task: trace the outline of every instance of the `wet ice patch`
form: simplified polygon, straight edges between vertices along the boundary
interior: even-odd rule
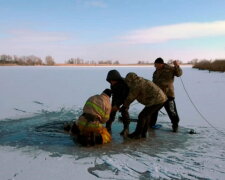
[[[122,124],[118,121],[114,122],[112,128],[112,142],[108,144],[91,147],[82,147],[69,135],[63,131],[63,124],[72,120],[78,118],[81,113],[81,109],[74,111],[62,108],[58,111],[53,111],[43,110],[30,117],[9,120],[0,122],[0,146],[10,146],[18,148],[28,148],[27,152],[34,154],[35,150],[43,150],[49,152],[49,157],[58,159],[62,158],[66,155],[72,155],[77,163],[82,163],[85,158],[96,159],[91,163],[89,162],[88,172],[97,178],[108,179],[143,179],[197,179],[220,179],[225,175],[224,171],[225,163],[225,146],[223,142],[223,138],[219,132],[214,129],[206,127],[192,127],[198,134],[190,134],[190,129],[186,127],[179,127],[178,133],[172,133],[171,124],[167,121],[159,121],[158,123],[162,124],[162,128],[155,130],[150,130],[146,139],[133,140],[121,137],[119,134],[122,129]],[[136,123],[132,122],[130,125],[130,132],[134,131]],[[138,114],[132,114],[134,117]]]
[[[206,127],[198,128],[198,134],[194,135],[186,134],[189,138],[187,140],[182,146],[170,147],[169,142],[165,142],[161,144],[161,149],[157,147],[156,151],[152,150],[157,146],[148,146],[148,152],[141,149],[145,146],[140,146],[140,150],[131,152],[128,154],[120,154],[108,156],[103,156],[96,162],[94,167],[89,168],[89,172],[99,178],[108,179],[181,179],[220,179],[222,180],[225,175],[224,166],[225,168],[225,149],[224,142],[220,142],[222,137],[218,131],[214,131]],[[181,137],[185,134],[181,135],[178,132],[177,136]],[[170,148],[167,151],[163,148]],[[147,145],[145,141],[141,143]],[[175,140],[170,137],[171,141]]]

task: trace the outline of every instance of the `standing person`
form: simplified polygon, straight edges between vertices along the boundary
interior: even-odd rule
[[[175,66],[168,66],[170,65],[164,63],[163,59],[160,57],[156,59],[154,63],[156,69],[154,73],[153,74],[153,82],[160,87],[167,96],[168,99],[164,105],[164,107],[171,121],[172,125],[173,132],[177,132],[178,128],[179,118],[177,111],[175,101],[174,84],[174,78],[175,76],[180,77],[182,74],[182,70],[179,65],[177,61],[173,61],[173,65]],[[157,112],[152,116],[154,116],[154,120],[151,122],[150,126],[154,126],[157,120],[158,112]]]
[[[111,91],[110,89],[106,89],[99,95],[95,95],[90,97],[86,102],[83,108],[83,114],[81,115],[77,121],[73,122],[73,124],[71,128],[67,126],[64,127],[65,130],[70,131],[71,134],[76,136],[79,143],[80,143],[84,146],[94,145],[97,144],[104,144],[110,142],[111,142],[111,136],[103,125],[105,123],[109,120],[109,116],[111,111],[111,102],[110,104]]]
[[[124,79],[117,70],[110,70],[107,75],[107,76],[106,80],[110,83],[110,87],[112,92],[112,110],[110,114],[110,118],[108,122],[107,120],[106,127],[110,133],[112,124],[115,119],[116,114],[120,107],[123,103],[127,96],[129,91],[129,89]],[[128,111],[125,110],[121,111],[122,119],[124,127],[121,133],[119,134],[123,135],[127,135],[129,132],[129,126],[130,120]]]
[[[121,106],[122,111],[124,109],[128,110],[131,103],[135,100],[136,100],[145,106],[138,116],[138,120],[136,128],[134,132],[128,135],[129,138],[138,138],[143,137],[145,139],[149,124],[150,120],[151,122],[152,114],[162,108],[163,105],[167,99],[166,95],[164,93],[159,87],[149,80],[143,78],[138,76],[135,73],[131,72],[132,73],[128,73],[125,79],[126,82],[129,88],[129,93],[122,107]]]

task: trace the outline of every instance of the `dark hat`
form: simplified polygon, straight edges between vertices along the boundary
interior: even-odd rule
[[[111,70],[108,72],[106,80],[109,82],[113,80],[115,81],[119,81],[123,79],[119,72],[118,71],[114,69],[115,70]]]
[[[110,98],[112,93],[110,89],[106,89],[101,93],[103,93],[109,96]]]
[[[156,59],[154,63],[160,64],[164,64],[164,60],[160,57]]]

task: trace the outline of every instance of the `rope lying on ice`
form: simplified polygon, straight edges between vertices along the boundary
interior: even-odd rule
[[[190,101],[194,107],[195,109],[202,118],[204,120],[213,128],[222,134],[225,135],[225,134],[210,123],[203,115],[199,110],[192,100],[187,90],[181,77],[180,78],[181,82],[185,92],[186,92],[187,95]]]

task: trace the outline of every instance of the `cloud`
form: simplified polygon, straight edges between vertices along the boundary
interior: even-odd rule
[[[18,29],[16,30],[12,30],[3,32],[4,36],[0,37],[1,42],[0,45],[0,54],[6,54],[22,56],[25,55],[34,55],[43,58],[48,55],[52,55],[52,56],[56,55],[60,57],[62,57],[63,52],[65,57],[66,56],[68,52],[73,52],[74,49],[79,48],[70,45],[71,39],[73,39],[70,34],[61,32],[52,32],[36,31],[29,29]]]
[[[178,24],[163,26],[154,27],[146,29],[137,30],[129,32],[128,35],[121,37],[121,39],[127,43],[134,44],[143,44],[158,43],[165,42],[171,40],[176,40],[187,39],[203,37],[212,36],[218,36],[225,35],[225,21],[214,21],[216,22],[204,23],[186,23]]]
[[[44,43],[55,42],[64,41],[69,39],[68,35],[64,34],[66,33],[52,32],[44,32],[29,30],[13,30],[9,32],[8,33],[8,37],[9,35],[8,41],[19,42],[39,43]]]

